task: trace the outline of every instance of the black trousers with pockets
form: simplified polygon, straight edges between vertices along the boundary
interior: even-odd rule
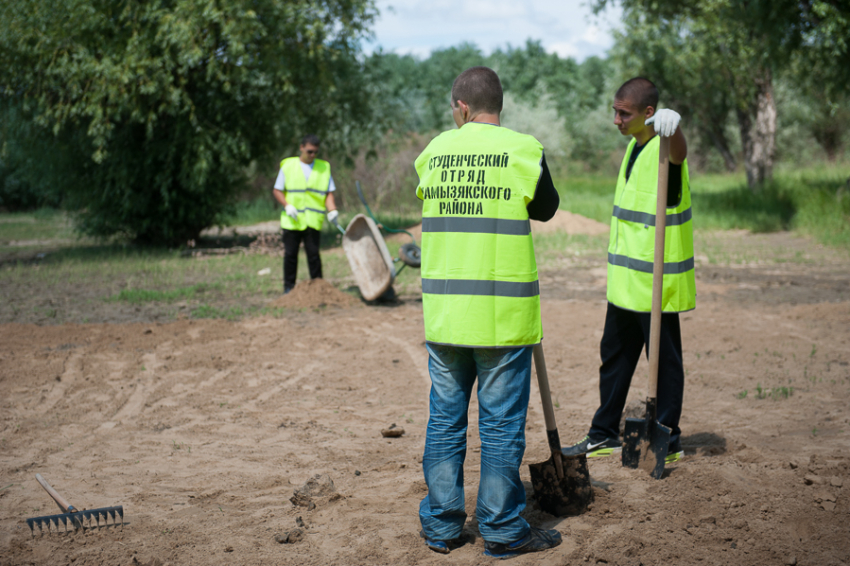
[[[642,351],[648,356],[648,346],[650,331],[650,313],[640,313],[622,309],[608,302],[604,331],[600,346],[601,360],[599,388],[600,394],[600,405],[593,418],[589,436],[594,441],[600,441],[606,438],[617,438],[620,433],[620,423],[633,375]],[[658,422],[671,428],[670,450],[680,450],[680,434],[679,421],[682,410],[684,379],[680,325],[678,313],[663,313],[662,318],[659,349],[658,400]]]
[[[311,279],[322,278],[322,267],[320,255],[320,246],[321,232],[309,227],[302,231],[284,229],[282,235],[284,247],[283,274],[285,292],[293,288],[296,282],[298,258],[298,252],[303,239]]]

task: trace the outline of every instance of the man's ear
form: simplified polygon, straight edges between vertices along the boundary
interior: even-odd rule
[[[461,116],[464,118],[465,122],[470,113],[469,105],[463,101],[458,99],[457,104],[461,112]]]
[[[655,114],[656,110],[655,108],[651,106],[647,106],[644,112],[647,119],[651,117]]]

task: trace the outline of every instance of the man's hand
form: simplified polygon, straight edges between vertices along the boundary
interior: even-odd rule
[[[682,117],[676,112],[669,109],[662,109],[657,111],[652,117],[646,120],[646,125],[653,125],[657,134],[662,137],[670,137],[675,133]]]
[[[327,214],[327,218],[332,224],[337,225],[338,225],[338,218],[339,214],[337,210],[335,209],[330,211]]]
[[[296,220],[298,216],[298,211],[294,205],[290,204],[286,204],[285,209],[286,214],[291,218],[291,219]]]

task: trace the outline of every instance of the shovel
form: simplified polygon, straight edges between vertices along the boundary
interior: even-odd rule
[[[625,467],[642,469],[650,473],[653,478],[660,479],[664,471],[665,461],[668,453],[671,429],[657,422],[657,384],[659,361],[659,345],[662,305],[663,279],[669,159],[669,137],[660,137],[660,144],[656,213],[655,220],[655,238],[649,348],[649,380],[645,419],[626,418],[622,455],[622,463]]]
[[[533,356],[542,402],[549,446],[551,451],[551,457],[545,462],[529,465],[534,497],[542,510],[555,516],[577,515],[583,513],[593,500],[593,492],[585,454],[569,457],[562,454],[559,436],[555,419],[542,345],[534,345]]]

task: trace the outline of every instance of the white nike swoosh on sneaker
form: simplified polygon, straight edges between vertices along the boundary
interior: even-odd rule
[[[594,449],[601,445],[605,444],[606,441],[604,441],[594,444],[588,444],[587,451],[593,450]]]

